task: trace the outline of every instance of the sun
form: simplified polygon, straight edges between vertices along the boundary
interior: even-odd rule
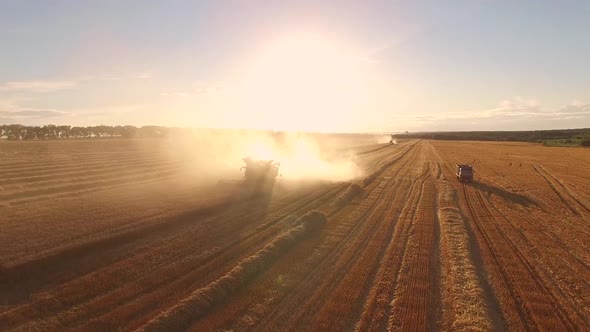
[[[256,117],[255,121],[258,127],[279,130],[316,131],[337,131],[343,129],[353,121],[354,114],[358,112],[367,98],[366,86],[362,63],[353,51],[327,39],[312,35],[293,35],[286,36],[266,45],[248,65],[245,83],[245,93],[246,105]]]

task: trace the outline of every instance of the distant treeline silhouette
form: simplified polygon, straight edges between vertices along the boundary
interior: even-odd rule
[[[27,126],[15,124],[9,125],[0,125],[0,138],[11,140],[44,140],[67,139],[102,138],[114,138],[151,137],[161,137],[165,136],[169,133],[170,128],[159,126],[149,126],[137,127],[128,125],[124,126],[108,126],[104,125],[83,127],[63,125]]]
[[[15,140],[53,140],[76,139],[105,138],[165,137],[174,132],[179,132],[193,129],[158,126],[147,126],[137,127],[129,125],[121,126],[109,126],[103,125],[86,127],[63,125],[28,126],[16,124],[0,125],[0,139]],[[533,131],[492,131],[448,132],[424,132],[395,134],[394,137],[400,139],[464,140],[487,141],[513,141],[542,143],[548,145],[560,144],[569,145],[579,145],[590,146],[590,128],[578,129],[545,130]],[[215,134],[249,132],[264,132],[273,133],[273,131],[259,130],[219,129],[196,129],[200,131]],[[332,135],[339,135],[345,137],[363,136],[368,134],[316,134],[317,136]]]
[[[443,132],[425,132],[400,134],[394,135],[395,138],[402,139],[414,138],[440,140],[463,140],[486,141],[508,141],[531,142],[548,144],[546,143],[557,140],[569,141],[581,145],[590,146],[590,128],[582,129],[543,130],[533,131],[487,131]]]
[[[238,135],[267,134],[279,139],[296,132],[291,132],[257,129],[208,128],[193,128],[154,126],[145,126],[137,127],[129,125],[121,126],[109,126],[105,125],[82,127],[78,126],[58,125],[32,126],[26,126],[18,124],[11,124],[9,125],[0,125],[0,139],[17,141],[30,140],[57,140],[80,139],[137,138],[161,138],[176,134],[182,135],[186,134],[190,135],[195,134],[219,136],[230,135]],[[302,134],[309,135],[316,138],[331,138],[363,141],[370,137],[382,136],[384,134],[366,133],[325,133],[299,132],[295,134]]]

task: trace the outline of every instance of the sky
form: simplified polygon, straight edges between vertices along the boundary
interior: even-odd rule
[[[158,125],[184,127],[246,128],[335,132],[378,132],[479,130],[527,130],[590,127],[590,19],[590,1],[523,1],[505,0],[423,1],[268,1],[249,0],[221,1],[157,1],[143,0],[59,1],[0,0],[0,124],[46,125]]]

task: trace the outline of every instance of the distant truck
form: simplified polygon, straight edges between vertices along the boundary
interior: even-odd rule
[[[456,173],[457,179],[461,182],[473,182],[474,180],[473,174],[474,170],[473,171],[473,166],[469,164],[460,164],[456,165]]]

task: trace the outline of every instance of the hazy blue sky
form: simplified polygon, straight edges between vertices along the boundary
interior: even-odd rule
[[[502,1],[498,0],[434,1],[128,1],[0,1],[0,123],[97,125],[104,124],[235,127],[337,131],[459,130],[504,130],[590,127],[590,1]]]

